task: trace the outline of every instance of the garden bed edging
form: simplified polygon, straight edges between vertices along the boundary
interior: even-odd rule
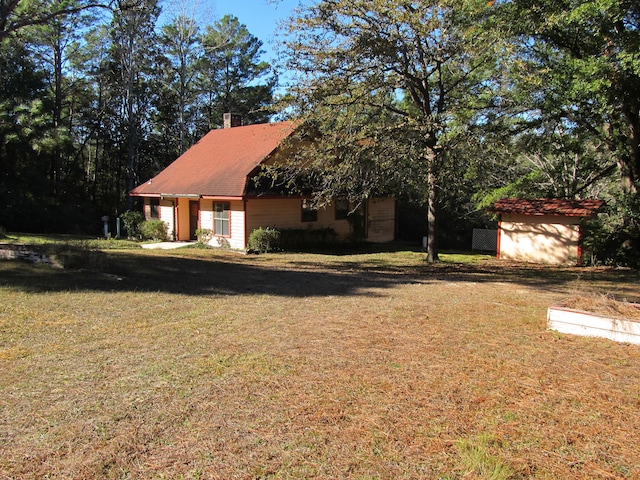
[[[551,307],[548,309],[547,322],[547,328],[561,333],[606,338],[614,341],[635,344],[640,344],[640,322],[619,318],[612,318],[583,311],[560,307]]]

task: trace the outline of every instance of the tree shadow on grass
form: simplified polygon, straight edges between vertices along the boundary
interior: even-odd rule
[[[398,275],[386,274],[368,275],[358,272],[305,266],[298,268],[256,263],[239,257],[219,258],[194,258],[175,256],[145,255],[109,252],[103,269],[63,269],[43,264],[33,264],[23,261],[0,261],[0,285],[31,292],[70,291],[121,291],[162,292],[189,295],[273,295],[291,297],[335,296],[364,294],[373,295],[372,289],[387,288],[401,281]]]
[[[474,263],[447,263],[403,265],[392,265],[364,255],[353,261],[332,262],[330,254],[326,256],[327,263],[292,259],[284,254],[278,258],[248,257],[230,254],[205,253],[199,254],[178,254],[119,252],[90,252],[86,268],[62,269],[43,264],[33,264],[21,261],[0,261],[0,285],[29,292],[72,291],[115,291],[162,292],[189,295],[273,295],[287,297],[345,296],[358,295],[369,296],[381,294],[380,290],[404,284],[429,284],[439,282],[499,282],[516,284],[544,290],[563,290],[579,279],[613,285],[619,283],[632,292],[640,277],[638,271],[553,267],[489,261]]]

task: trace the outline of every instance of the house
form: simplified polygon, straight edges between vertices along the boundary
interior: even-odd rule
[[[569,264],[580,265],[582,254],[582,233],[581,223],[583,219],[592,217],[604,204],[603,200],[540,199],[521,199],[510,198],[498,200],[490,210],[499,215],[497,238],[497,258],[551,264]]]
[[[132,190],[129,195],[143,197],[145,219],[159,219],[167,223],[169,236],[176,241],[194,240],[198,229],[212,231],[212,238],[209,243],[213,246],[228,246],[234,249],[246,249],[249,236],[258,227],[269,227],[281,230],[290,229],[333,229],[340,241],[355,237],[372,242],[385,242],[395,240],[395,200],[391,198],[371,198],[361,207],[360,222],[353,222],[352,207],[345,199],[337,199],[325,208],[314,209],[310,197],[279,194],[259,193],[249,186],[263,165],[272,165],[285,158],[290,145],[283,145],[296,131],[295,123],[288,121],[235,127],[239,122],[225,114],[225,128],[213,130],[156,176]]]

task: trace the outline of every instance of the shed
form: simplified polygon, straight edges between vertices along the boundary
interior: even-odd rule
[[[526,199],[508,198],[497,201],[490,210],[498,215],[497,248],[497,258],[548,264],[569,264],[580,265],[582,254],[582,220],[591,217],[603,206],[604,201],[595,199],[576,200],[570,199]]]

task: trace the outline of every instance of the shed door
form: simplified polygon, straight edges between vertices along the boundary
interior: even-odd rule
[[[199,209],[199,201],[189,201],[190,221],[190,240],[197,240],[196,230],[198,229]]]

